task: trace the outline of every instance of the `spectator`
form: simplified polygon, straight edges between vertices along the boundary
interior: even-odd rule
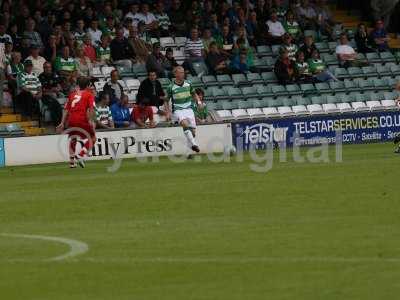
[[[112,40],[111,44],[110,45],[111,53],[111,57],[113,61],[116,65],[128,67],[126,68],[132,68],[132,64],[136,61],[134,60],[135,56],[135,53],[132,47],[124,36],[124,32],[122,28],[119,28],[117,31],[116,38]]]
[[[151,50],[151,46],[143,40],[138,36],[138,29],[130,24],[129,29],[129,31],[128,42],[131,46],[136,56],[136,62],[140,64],[145,63],[147,60],[148,55],[149,57],[149,50]]]
[[[90,23],[90,27],[88,28],[87,33],[89,34],[91,39],[92,45],[96,47],[100,42],[102,33],[100,29],[99,31],[98,25],[98,21],[97,19],[93,19]]]
[[[326,0],[316,0],[315,11],[317,15],[317,25],[320,32],[321,33],[325,35],[331,37],[329,38],[334,39],[333,32],[333,27],[334,27],[336,23],[328,6],[326,2]]]
[[[157,110],[160,114],[164,114],[160,109],[164,104],[165,98],[165,94],[162,88],[161,84],[157,79],[157,74],[155,70],[148,70],[148,78],[142,81],[139,87],[137,97],[137,104],[147,103],[146,104],[157,108]]]
[[[315,30],[317,27],[317,14],[314,8],[310,5],[309,0],[301,0],[301,5],[298,7],[297,12],[298,16],[300,17],[300,21],[301,25],[304,29],[308,29]]]
[[[296,81],[299,83],[313,83],[314,81],[313,77],[310,71],[308,63],[305,61],[305,57],[304,52],[300,51],[298,51],[296,55],[295,69],[296,77]]]
[[[155,17],[158,24],[158,32],[159,36],[164,37],[169,36],[170,32],[171,21],[170,20],[164,9],[164,4],[162,0],[158,0],[155,7]]]
[[[296,80],[295,66],[295,62],[289,58],[289,51],[283,48],[280,51],[280,55],[278,59],[275,64],[274,71],[279,83],[285,85],[294,83]]]
[[[0,43],[4,43],[5,44],[7,42],[12,44],[13,42],[13,41],[10,35],[6,33],[6,27],[4,23],[0,23]]]
[[[295,40],[295,41],[299,41],[301,37],[302,32],[299,24],[295,19],[294,13],[292,11],[288,11],[287,16],[286,14],[286,19],[283,24],[285,31],[291,35]]]
[[[32,46],[32,45],[36,46],[40,49],[43,49],[43,43],[41,37],[38,32],[35,31],[35,21],[31,18],[30,18],[26,20],[26,24],[24,34],[23,32],[23,37],[27,39],[28,41],[28,47]]]
[[[270,20],[267,21],[266,24],[268,28],[266,39],[268,43],[272,45],[279,44],[282,42],[282,38],[285,33],[285,30],[282,24],[278,19],[278,17],[276,11],[272,11],[271,13]]]
[[[254,63],[254,54],[253,49],[246,44],[246,42],[243,38],[239,38],[236,42],[235,46],[233,52],[232,50],[233,55],[239,55],[241,51],[245,51],[246,53],[247,58],[246,61],[249,68],[253,67]]]
[[[113,70],[110,75],[111,75],[110,81],[105,84],[103,88],[103,92],[109,95],[111,106],[124,96],[123,88],[119,82],[118,81],[120,78],[119,74],[117,70]]]
[[[273,3],[274,1],[273,7],[277,14],[279,22],[283,22],[287,13],[287,8],[284,4],[282,0],[274,0]]]
[[[375,48],[379,51],[389,51],[389,46],[388,44],[389,38],[385,29],[384,30],[384,25],[382,20],[378,20],[375,25],[375,29],[371,32],[370,37],[371,39],[374,43]]]
[[[318,50],[314,50],[312,54],[312,56],[308,61],[309,67],[311,72],[316,80],[320,82],[333,81],[338,81],[338,80],[331,72],[327,70],[326,66],[320,57]]]
[[[218,37],[220,37],[222,34],[221,27],[218,21],[218,17],[216,13],[215,12],[210,15],[210,16],[209,23],[207,24],[210,29],[211,29],[212,35],[215,39]],[[209,16],[207,16],[207,20],[209,17]]]
[[[149,6],[147,3],[143,3],[141,8],[141,12],[138,15],[139,22],[143,22],[145,25],[145,31],[149,32],[153,32],[156,29],[157,25],[157,21],[153,13],[149,12]]]
[[[19,92],[16,101],[17,107],[21,110],[22,114],[32,117],[34,113],[38,111],[39,104],[38,101],[42,98],[41,84],[39,79],[36,74],[32,73],[33,66],[32,62],[27,59],[24,63],[25,72],[19,74],[18,79],[18,88]]]
[[[164,67],[164,64],[166,60],[165,56],[161,53],[160,44],[157,42],[153,44],[153,49],[152,53],[148,56],[146,63],[146,67],[147,71],[154,70],[157,74],[157,76],[161,78],[168,77],[168,74]]]
[[[218,38],[217,40],[219,48],[226,54],[229,54],[233,47],[234,42],[232,34],[231,34],[229,25],[224,25],[222,29],[222,35],[218,42]]]
[[[305,59],[306,61],[310,59],[312,57],[312,53],[317,49],[312,36],[306,36],[304,40],[304,44],[303,45],[300,49],[305,55]]]
[[[46,59],[39,55],[39,53],[40,49],[35,45],[32,45],[31,48],[31,55],[27,57],[28,58],[26,59],[31,61],[33,65],[33,70],[31,71],[37,75],[39,75],[44,72],[43,66],[46,61]]]
[[[168,72],[168,77],[171,77],[174,68],[179,65],[175,59],[173,55],[173,51],[172,48],[167,48],[165,57],[166,59],[164,62],[164,66],[165,70]]]
[[[61,46],[59,45],[57,45],[57,39],[55,35],[53,34],[52,33],[49,37],[48,41],[43,53],[44,57],[47,61],[55,62],[58,52]]]
[[[102,35],[108,35],[108,36],[111,40],[115,38],[116,35],[115,20],[113,16],[108,16],[106,19],[106,23],[104,27],[102,29]]]
[[[206,63],[210,71],[215,75],[221,74],[225,74],[229,73],[229,70],[227,64],[226,58],[219,50],[216,42],[212,42],[210,45],[209,53],[207,55],[206,59]]]
[[[76,56],[75,49],[78,44],[77,42],[76,44],[76,40],[73,34],[71,33],[69,33],[65,38],[65,45],[67,45],[69,47],[71,56]]]
[[[42,103],[47,107],[50,112],[52,122],[56,127],[60,123],[62,115],[62,108],[60,104],[57,99],[61,92],[60,79],[57,74],[53,73],[51,63],[45,61],[43,68],[44,68],[44,72],[40,74],[39,79],[41,83],[43,96],[42,97]]]
[[[242,49],[239,54],[240,55],[235,55],[231,62],[231,69],[233,73],[240,73],[245,74],[249,72],[249,67],[247,61],[247,51],[244,49]]]
[[[89,34],[86,34],[83,38],[83,45],[77,48],[79,48],[82,50],[85,57],[89,58],[89,59],[91,63],[95,63],[96,61],[96,49],[93,47],[91,38]],[[76,52],[76,56],[78,55]],[[98,46],[95,47],[98,48]]]
[[[172,24],[173,30],[176,34],[178,36],[186,36],[186,16],[184,12],[184,9],[181,4],[180,0],[172,0],[172,3],[171,8],[168,14]]]
[[[346,68],[351,67],[362,67],[368,65],[368,63],[358,60],[356,51],[348,44],[348,39],[346,34],[341,34],[340,39],[340,44],[336,47],[336,51],[335,52],[337,56],[339,63],[341,66]]]
[[[24,66],[21,62],[22,58],[20,52],[13,52],[11,56],[11,61],[10,63],[7,67],[7,78],[10,90],[11,90],[13,96],[17,95],[17,79],[21,74],[25,72],[24,67]]]
[[[77,64],[75,60],[71,55],[70,57],[70,50],[68,46],[63,46],[61,56],[57,56],[54,65],[56,71],[64,81],[71,82],[75,80],[77,76]]]
[[[111,56],[110,42],[109,41],[110,39],[108,35],[104,34],[103,34],[101,38],[101,42],[100,44],[96,49],[96,61],[98,65],[110,65],[112,61]]]
[[[209,47],[211,42],[215,41],[213,37],[212,36],[211,30],[209,28],[205,28],[203,32],[202,40],[204,47],[205,52],[207,53],[209,51]]]
[[[79,43],[83,43],[83,40],[84,38],[87,34],[85,30],[85,24],[83,19],[79,18],[76,22],[76,27],[73,33],[77,42]]]
[[[136,27],[139,21],[139,4],[136,2],[132,3],[131,4],[129,7],[129,11],[128,12],[125,16],[125,20],[129,19],[131,22],[131,26],[132,24],[135,28]]]
[[[283,37],[283,43],[281,47],[281,49],[285,49],[287,50],[289,55],[289,59],[293,60],[294,62],[296,59],[296,54],[298,50],[298,46],[297,45],[293,43],[293,39],[291,35],[289,33],[285,33]]]
[[[130,126],[131,118],[128,106],[128,96],[126,95],[122,95],[120,99],[115,103],[111,105],[111,112],[115,127],[120,128],[128,127]]]
[[[399,1],[397,0],[371,0],[370,2],[370,6],[372,11],[372,15],[375,20],[381,20],[382,18],[382,24],[385,29],[389,26],[391,17],[395,8]]]
[[[131,118],[135,124],[138,128],[152,128],[156,127],[156,125],[154,121],[154,115],[152,107],[148,105],[149,100],[146,98],[140,102],[134,105]]]
[[[358,52],[366,54],[364,53],[372,52],[374,51],[371,46],[367,31],[366,30],[365,24],[361,23],[358,26],[357,31],[355,34],[355,39],[357,47]]]
[[[85,55],[84,46],[80,46],[76,48],[76,59],[75,57],[77,69],[77,75],[80,76],[87,77],[91,78],[92,76],[93,65],[90,59],[90,58]]]
[[[195,92],[198,96],[198,100],[194,103],[193,107],[194,115],[195,113],[196,123],[198,124],[205,123],[207,122],[208,114],[208,110],[205,102],[204,101],[204,92],[201,88],[197,88],[195,91]]]
[[[188,67],[193,76],[194,74],[195,76],[195,72],[193,68],[193,63],[196,62],[204,62],[205,53],[204,52],[204,47],[203,43],[199,37],[197,28],[196,30],[194,27],[191,31],[191,35],[190,37],[186,42],[185,46],[185,50],[186,58],[185,63]]]
[[[22,38],[22,37],[19,33],[18,29],[17,24],[13,23],[9,25],[9,34],[11,37],[13,42],[14,48],[18,49],[20,45]]]
[[[151,43],[151,37],[150,33],[146,30],[146,26],[144,22],[142,21],[140,21],[137,26],[138,31],[138,35],[140,39],[144,41],[146,43]]]
[[[100,93],[99,98],[99,100],[95,107],[96,117],[96,128],[105,129],[111,129],[115,128],[113,119],[111,111],[109,106],[110,100],[109,95],[105,93]]]

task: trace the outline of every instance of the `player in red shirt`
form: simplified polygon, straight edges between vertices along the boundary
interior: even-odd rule
[[[65,128],[68,128],[69,142],[70,165],[71,169],[76,167],[76,160],[83,169],[85,166],[84,159],[93,146],[96,140],[95,131],[95,114],[94,107],[95,103],[94,98],[94,94],[90,87],[90,80],[85,77],[80,77],[78,80],[78,89],[70,93],[67,103],[65,105],[62,120],[60,124],[57,128],[57,132],[63,132]],[[76,154],[76,145],[78,141],[78,137],[83,143],[80,153]]]

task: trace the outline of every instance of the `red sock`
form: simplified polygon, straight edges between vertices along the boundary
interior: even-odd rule
[[[75,156],[76,148],[77,140],[75,139],[71,139],[70,142],[70,157],[74,157]]]

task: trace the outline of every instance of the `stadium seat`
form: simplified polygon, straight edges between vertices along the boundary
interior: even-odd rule
[[[348,80],[350,79],[345,79],[344,81],[344,85],[346,90],[348,93],[353,92],[359,91],[360,89],[358,85],[358,81]]]
[[[200,78],[196,76],[190,76],[192,77],[188,77],[188,81],[191,83],[194,88],[202,88],[204,87],[204,83],[202,82],[201,78]]]
[[[140,81],[137,79],[126,79],[125,82],[127,87],[129,91],[136,90],[138,90],[140,85]]]
[[[395,100],[397,98],[397,94],[393,92],[384,92],[383,95],[385,100]]]
[[[281,106],[277,108],[278,111],[281,116],[293,116],[294,114],[291,108],[292,107],[286,106]]]
[[[321,104],[311,104],[306,106],[307,109],[310,114],[320,114],[326,112],[323,109]]]
[[[343,81],[332,81],[328,83],[330,84],[329,85],[332,91],[334,91],[336,93],[340,92],[344,92],[346,91],[346,87]]]
[[[368,78],[369,77],[373,77],[378,76],[377,68],[374,66],[368,66],[360,68],[362,69],[362,74],[363,72],[364,76]]]
[[[310,36],[315,40],[317,40],[317,32],[313,30],[304,30],[304,36],[306,37]]]
[[[369,109],[369,110],[373,111],[377,110],[381,110],[382,108],[381,102],[379,101],[373,100],[375,101],[366,101],[366,105]]]
[[[130,103],[134,103],[136,102],[137,94],[137,89],[136,91],[132,91],[127,93],[128,98],[128,102]]]
[[[337,107],[335,103],[324,103],[326,104],[322,104],[322,109],[327,113],[337,113],[341,111],[337,108]]]
[[[294,106],[298,105],[295,99],[286,97],[282,97],[281,99],[280,97],[281,103],[282,101],[283,106]]]
[[[301,83],[300,88],[303,93],[309,93],[315,91],[316,91],[316,90],[313,84],[302,84]]]
[[[204,75],[206,76],[202,76],[201,78],[206,88],[207,87],[218,86],[218,83],[214,75]]]
[[[328,43],[329,47],[329,49],[330,49],[332,53],[334,53],[338,44],[336,41],[332,41]]]
[[[227,94],[230,98],[231,99],[239,99],[243,97],[241,90],[238,88],[230,86],[226,86],[226,89],[224,86],[224,88],[227,93]]]
[[[204,62],[194,62],[192,65],[193,68],[196,74],[196,75],[200,77],[208,74],[208,69]]]
[[[330,45],[326,42],[319,42],[315,43],[315,45],[316,47],[320,53],[326,53],[330,51],[329,46]]]
[[[295,97],[292,97],[292,101],[293,100],[295,104],[292,105],[303,105],[305,106],[310,104],[310,100],[306,97],[299,96]]]
[[[263,110],[262,112],[261,108],[250,108],[246,110],[248,111],[247,112],[249,116],[249,117],[253,118],[256,117],[260,117],[264,115]]]
[[[171,83],[171,81],[167,78],[158,78],[159,81],[161,85],[164,89],[170,85]]]
[[[386,90],[388,87],[386,80],[377,78],[373,78],[369,80],[372,81],[372,82],[374,86],[375,90]]]
[[[364,77],[364,75],[361,68],[357,67],[349,67],[347,70],[347,71],[349,75],[349,77],[354,78],[359,78]]]
[[[159,43],[160,41],[160,44],[161,48],[166,49],[164,48],[171,47],[175,47],[177,46],[173,38],[171,37],[161,37]]]
[[[184,62],[186,55],[185,57],[185,53],[184,50],[179,49],[175,48],[173,50],[173,56],[178,63],[179,64],[183,63],[183,60]]]
[[[391,72],[390,66],[386,65],[377,65],[376,68],[376,70],[379,76],[391,76],[392,74],[392,70]]]
[[[263,83],[263,80],[259,73],[248,73],[247,76],[247,81],[251,83],[252,84],[256,84]]]
[[[252,86],[248,87],[243,87],[241,88],[243,96],[246,98],[251,98],[258,97],[259,95],[256,88]]]
[[[276,76],[274,72],[263,72],[261,75],[262,78],[266,84],[273,84],[278,83],[278,78],[277,80]]]
[[[352,112],[354,111],[350,104],[351,103],[344,102],[346,103],[340,103],[336,104],[338,110],[342,113],[348,112]]]
[[[25,132],[19,124],[16,123],[6,124],[6,129],[9,135],[16,136],[24,135],[25,133]]]
[[[379,63],[381,62],[381,58],[377,52],[373,52],[369,53],[366,53],[366,57],[369,63]]]
[[[214,100],[222,100],[229,99],[229,98],[225,90],[224,89],[216,88],[216,87],[212,89],[212,93]]]
[[[327,94],[331,93],[331,89],[328,83],[326,82],[319,82],[321,83],[316,83],[315,86],[316,90],[321,94]]]
[[[290,85],[286,85],[286,89],[287,93],[289,93],[291,95],[301,95],[302,93],[302,91],[301,91],[299,86],[296,84],[288,84]]]
[[[217,75],[216,78],[217,81],[220,86],[227,85],[232,85],[235,83],[231,80],[233,79],[228,75],[226,74],[224,75]]]
[[[349,71],[344,68],[342,68],[338,67],[337,69],[336,67],[333,73],[334,74],[336,78],[341,79],[348,78],[349,76]]]
[[[100,67],[93,67],[92,70],[92,76],[96,78],[104,78],[104,76],[102,72]]]
[[[236,86],[244,85],[248,85],[250,83],[247,80],[246,76],[243,74],[233,74],[232,77],[233,81]]]
[[[249,117],[249,116],[246,109],[232,109],[231,113],[234,118],[244,118]]]
[[[330,103],[334,104],[332,103],[338,103],[343,101],[335,96],[329,95],[327,95],[326,100],[328,104]]]
[[[186,37],[175,37],[175,40],[174,40],[176,47],[184,47],[186,43],[187,39]]]
[[[238,108],[241,109],[246,109],[253,108],[253,102],[248,100],[247,101],[243,100],[239,100],[241,101],[238,101]]]
[[[207,102],[207,107],[208,111],[213,111],[217,109],[218,108],[218,104],[215,102]]]
[[[280,115],[280,114],[277,109],[276,107],[264,107],[262,110],[265,115],[265,116],[270,117],[275,117]]]
[[[272,45],[271,48],[273,56],[277,57],[279,55],[279,51],[281,46],[279,45]]]
[[[120,76],[123,77],[131,77],[135,76],[135,75],[132,70],[133,69],[123,66],[117,66],[117,70],[118,70]]]
[[[272,56],[273,55],[272,51],[270,47],[266,45],[259,45],[259,47],[258,45],[256,49],[257,51],[257,55],[260,57],[268,56]]]
[[[369,109],[364,102],[358,101],[354,102],[352,102],[351,105],[353,109],[357,112],[364,111],[369,111]]]
[[[398,109],[398,106],[397,106],[395,101],[394,100],[386,99],[381,101],[381,104],[384,109]]]
[[[232,118],[232,114],[230,110],[217,110],[216,112],[219,117],[223,119],[227,119]]]
[[[285,86],[281,85],[272,85],[271,87],[271,91],[274,96],[276,97],[278,96],[287,94],[287,92]]]
[[[272,91],[272,90],[271,86],[258,85],[257,87],[256,85],[257,92],[260,97],[268,97],[273,96]]]
[[[109,66],[103,66],[101,69],[101,71],[104,77],[108,78],[113,70],[115,70],[115,67]]]
[[[306,107],[307,106],[301,105],[296,105],[292,106],[293,113],[296,115],[305,115],[309,114],[309,112]]]
[[[222,101],[222,107],[225,111],[226,110],[238,109],[238,102],[236,101]]]
[[[362,79],[358,79],[360,80],[356,80],[358,81],[358,85],[360,88],[360,89],[364,91],[369,90],[373,90],[375,89],[373,81],[368,79],[364,80]]]
[[[215,100],[214,97],[213,89],[216,88],[217,90],[217,87],[210,87],[205,89],[204,90],[204,100],[207,101],[213,101]]]
[[[331,66],[338,65],[339,63],[336,56],[331,54],[325,53],[324,52],[321,56],[322,60],[324,61],[327,66]]]
[[[103,91],[103,89],[106,83],[106,81],[97,81],[93,83],[95,84],[94,85],[97,92],[99,92]]]
[[[318,95],[320,96],[315,96],[311,97],[311,103],[314,104],[324,104],[328,102],[327,97],[326,95]]]
[[[143,64],[134,64],[132,67],[132,72],[137,76],[135,77],[147,76],[147,70],[145,65]]]

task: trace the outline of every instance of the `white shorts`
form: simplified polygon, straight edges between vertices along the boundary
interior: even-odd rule
[[[173,114],[173,118],[179,123],[181,123],[181,121],[186,120],[188,121],[190,129],[191,128],[196,128],[196,122],[194,113],[192,109],[190,107],[189,109],[176,110]]]

